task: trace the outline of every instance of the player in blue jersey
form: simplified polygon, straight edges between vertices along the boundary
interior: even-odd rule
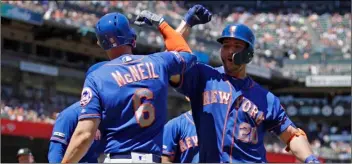
[[[73,134],[78,122],[78,118],[81,110],[80,103],[76,102],[62,111],[59,115],[55,122],[52,135],[50,139],[50,143],[48,155],[48,159],[49,163],[60,163],[65,153],[67,147],[72,135]],[[78,162],[83,163],[97,163],[98,161],[97,159],[102,152],[103,154],[103,146],[100,142],[101,135],[99,130],[97,130],[95,139],[85,156]],[[100,62],[95,64],[89,68],[85,75],[87,75],[94,71],[98,68],[106,63],[108,63],[106,61]]]
[[[170,162],[177,163],[198,163],[199,159],[198,136],[197,138],[196,130],[193,119],[191,110],[171,120],[164,126],[163,143],[163,152],[162,163],[166,163]]]
[[[221,44],[220,55],[224,66],[216,68],[204,64],[198,63],[182,76],[176,77],[171,79],[171,83],[177,90],[190,98],[192,110],[198,136],[200,162],[214,163],[225,162],[266,162],[266,153],[263,141],[265,133],[268,131],[272,132],[279,136],[282,141],[287,144],[287,150],[292,152],[300,162],[319,162],[313,154],[304,132],[300,129],[296,127],[286,114],[280,103],[279,99],[250,78],[246,73],[246,66],[251,60],[254,54],[255,37],[252,31],[244,24],[230,24],[225,27],[220,38],[217,41]],[[203,24],[207,22],[210,13],[203,6],[197,5],[189,10],[180,26],[176,29],[186,37],[191,27],[197,24]],[[193,19],[195,14],[200,19]]]
[[[105,151],[106,157],[104,162],[110,163],[151,162],[161,162],[163,126],[166,122],[168,81],[172,75],[182,74],[195,64],[196,60],[195,56],[191,55],[191,51],[184,39],[158,15],[143,10],[134,22],[138,25],[156,25],[163,36],[167,50],[173,52],[163,52],[147,55],[132,55],[132,49],[135,45],[135,41],[136,37],[129,25],[128,19],[123,15],[119,13],[109,13],[102,17],[97,23],[95,28],[99,45],[105,50],[111,61],[101,67],[87,76],[85,82],[80,101],[82,108],[78,124],[62,161],[64,163],[71,163],[78,162],[86,152],[90,144],[93,140],[95,132],[99,125],[106,142]]]

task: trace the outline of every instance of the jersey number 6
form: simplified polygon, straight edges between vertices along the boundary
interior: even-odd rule
[[[142,100],[144,97],[144,100],[152,100],[153,98],[153,92],[148,89],[143,88],[141,89],[137,89],[134,94],[133,99],[133,106],[135,114],[135,117],[139,126],[143,128],[146,127],[150,126],[154,121],[155,119],[155,110],[154,106],[150,103],[149,102],[143,103]],[[149,116],[145,117],[145,115],[146,114]]]

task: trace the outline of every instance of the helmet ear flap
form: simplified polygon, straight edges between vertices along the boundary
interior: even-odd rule
[[[247,64],[252,60],[254,52],[254,50],[252,46],[248,46],[248,47],[241,51],[242,52],[235,53],[233,54],[232,59],[235,65]]]

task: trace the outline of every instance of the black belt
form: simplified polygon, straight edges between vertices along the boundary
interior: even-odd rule
[[[110,159],[132,159],[131,153],[130,152],[128,153],[110,153],[109,155]],[[156,163],[161,163],[161,157],[157,155],[153,154],[152,155],[152,161]]]

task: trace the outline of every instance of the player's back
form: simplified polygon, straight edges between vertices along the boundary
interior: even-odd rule
[[[97,89],[93,90],[84,88],[82,93],[83,101],[85,96],[89,99],[89,92],[96,92],[100,98],[101,122],[101,126],[107,142],[105,153],[142,152],[148,152],[161,155],[161,151],[163,128],[166,121],[168,81],[171,75],[179,72],[172,72],[172,62],[176,63],[181,62],[181,59],[175,59],[174,55],[170,55],[171,51],[149,55],[130,55],[126,54],[115,59],[106,64],[91,74],[87,79],[93,81],[92,85]],[[174,52],[175,56],[178,53]],[[177,67],[176,69],[182,69]]]
[[[195,126],[191,112],[189,111],[185,113],[167,122],[168,123],[164,126],[163,143],[163,156],[166,156],[167,158],[171,158],[173,163],[198,163],[199,159],[199,154],[198,139]]]

